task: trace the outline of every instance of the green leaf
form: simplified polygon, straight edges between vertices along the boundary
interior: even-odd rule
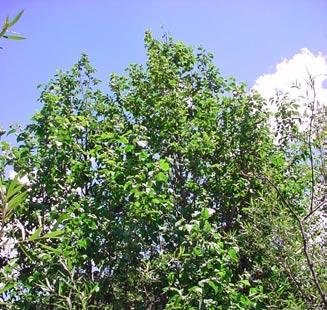
[[[211,208],[204,208],[201,213],[202,218],[206,220],[208,220],[215,212],[215,210]]]
[[[169,179],[168,178],[163,172],[159,172],[156,176],[156,180],[158,181],[165,182]]]
[[[19,12],[13,20],[9,23],[9,27],[10,27],[16,24],[21,17],[24,12],[24,10],[23,10]]]
[[[169,291],[176,292],[181,298],[183,295],[183,289],[178,289],[174,287],[166,287],[162,290],[165,292]]]
[[[251,302],[247,296],[241,296],[241,303],[246,306],[250,306],[251,304]],[[240,307],[240,309],[243,309],[243,307]]]
[[[129,153],[133,152],[135,148],[134,145],[129,144],[125,146],[125,150],[128,154]]]
[[[6,136],[8,136],[16,132],[17,131],[16,128],[13,128],[9,130],[6,134]]]
[[[55,254],[58,254],[60,251],[59,250],[54,248],[42,243],[43,242],[38,242],[38,245],[45,249],[46,250],[51,252]]]
[[[252,285],[250,283],[247,279],[243,279],[242,281],[241,279],[241,283],[245,286],[248,287]]]
[[[196,294],[201,296],[203,293],[203,291],[201,287],[197,286],[194,286],[189,289],[190,292],[194,292]]]
[[[13,196],[12,196],[9,202],[8,201],[9,209],[14,209],[19,205],[24,202],[25,199],[27,195],[27,191],[26,193],[25,191]]]
[[[200,247],[196,247],[193,249],[193,253],[197,256],[201,256],[202,252],[201,248]]]
[[[25,37],[18,35],[4,35],[3,37],[7,39],[14,40],[22,40],[26,39]]]
[[[58,293],[59,291],[59,296],[62,296],[64,292],[65,286],[63,282],[61,280],[59,283],[59,288]]]
[[[249,295],[250,297],[257,294],[257,289],[253,287],[251,287],[249,293]]]
[[[237,252],[234,248],[230,248],[232,249],[229,249],[228,254],[231,259],[235,262],[239,261],[238,260]]]
[[[0,289],[0,295],[4,294],[6,292],[15,286],[11,283],[8,283],[6,284],[1,288]]]
[[[49,232],[42,236],[42,238],[57,238],[64,234],[64,231],[62,230],[55,230],[57,231],[53,231]]]
[[[1,29],[0,36],[1,37],[4,35],[9,27],[9,21],[8,17],[6,17]]]
[[[18,244],[21,249],[24,253],[30,260],[32,262],[34,262],[36,257],[35,256],[32,251],[31,251],[25,247],[22,243],[20,243]]]
[[[117,141],[123,144],[128,144],[129,141],[126,137],[122,136],[120,137],[119,137]]]
[[[17,192],[21,190],[23,186],[18,180],[18,176],[16,175],[14,179],[10,181],[7,191],[7,200],[10,200]]]
[[[39,227],[39,229],[38,227],[30,237],[28,240],[31,241],[33,241],[40,238],[41,231],[41,227]]]
[[[215,282],[211,280],[210,281],[209,279],[208,284],[214,291],[216,295],[217,294],[219,290],[219,289]]]
[[[86,249],[87,247],[88,242],[87,241],[86,239],[81,239],[77,241],[77,244],[82,248]]]
[[[65,213],[61,214],[59,218],[57,220],[54,226],[53,225],[53,230],[56,230],[60,224],[66,220],[71,218],[69,214],[68,214]]]
[[[169,163],[165,160],[161,159],[159,162],[160,168],[164,171],[166,172],[167,171],[171,168],[170,167]]]

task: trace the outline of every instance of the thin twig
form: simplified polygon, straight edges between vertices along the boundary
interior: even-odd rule
[[[314,114],[316,98],[316,94],[315,83],[314,79],[308,71],[309,81],[308,83],[313,92],[313,97],[311,102],[310,103],[310,107],[311,113],[310,117],[309,130],[308,144],[309,148],[309,155],[311,174],[311,189],[310,208],[310,213],[311,213],[313,209],[314,195],[315,189],[314,168],[313,158],[312,141],[312,130],[314,118]]]

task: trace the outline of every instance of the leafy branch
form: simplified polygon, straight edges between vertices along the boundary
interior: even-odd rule
[[[21,10],[13,19],[14,20],[9,20],[9,17],[7,16],[4,21],[2,27],[1,25],[0,34],[0,39],[2,38],[12,40],[22,40],[26,38],[10,30],[19,20],[23,14],[25,10]]]

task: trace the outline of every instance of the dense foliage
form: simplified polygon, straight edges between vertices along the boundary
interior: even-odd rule
[[[275,116],[267,112],[267,105],[261,97],[233,79],[224,79],[213,63],[212,56],[200,48],[196,51],[169,38],[159,41],[146,32],[145,41],[147,56],[146,65],[129,65],[126,76],[110,75],[110,94],[104,94],[85,54],[70,71],[57,73],[47,85],[42,86],[40,100],[43,106],[30,123],[18,136],[18,147],[10,147],[3,140],[1,159],[3,169],[10,164],[21,176],[27,176],[29,181],[24,190],[18,189],[24,196],[11,221],[19,221],[31,236],[25,243],[15,243],[15,256],[2,262],[2,277],[7,285],[2,289],[3,299],[8,308],[38,309],[319,309],[325,306],[326,273],[323,263],[323,244],[319,221],[324,206],[326,173],[323,143],[326,139],[326,129],[320,118],[324,110],[308,97],[308,126],[300,130],[296,103],[281,95],[274,99],[279,108]],[[20,229],[11,230],[11,238],[21,239]],[[275,132],[269,125],[272,118],[277,126]],[[2,169],[2,182],[8,182]]]

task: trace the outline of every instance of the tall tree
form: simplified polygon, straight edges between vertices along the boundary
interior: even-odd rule
[[[17,249],[18,277],[19,289],[13,289],[7,298],[20,307],[30,308],[107,309],[301,309],[324,306],[321,282],[325,274],[321,265],[311,267],[311,256],[306,260],[307,252],[298,219],[308,215],[308,203],[312,173],[306,156],[313,157],[307,145],[285,139],[277,143],[269,127],[269,114],[261,97],[246,90],[246,85],[222,77],[213,63],[213,56],[202,49],[195,51],[170,37],[160,41],[145,33],[146,65],[130,65],[125,76],[111,75],[109,96],[102,93],[86,55],[68,72],[59,72],[42,90],[40,100],[44,106],[18,138],[19,146],[13,151],[15,170],[30,176],[29,197],[18,215],[33,228],[40,221],[44,230],[62,228],[66,233],[60,241],[49,239],[46,243]],[[282,138],[296,132],[287,103],[281,105],[278,116],[281,124],[277,136]],[[302,279],[312,279],[303,286]]]

